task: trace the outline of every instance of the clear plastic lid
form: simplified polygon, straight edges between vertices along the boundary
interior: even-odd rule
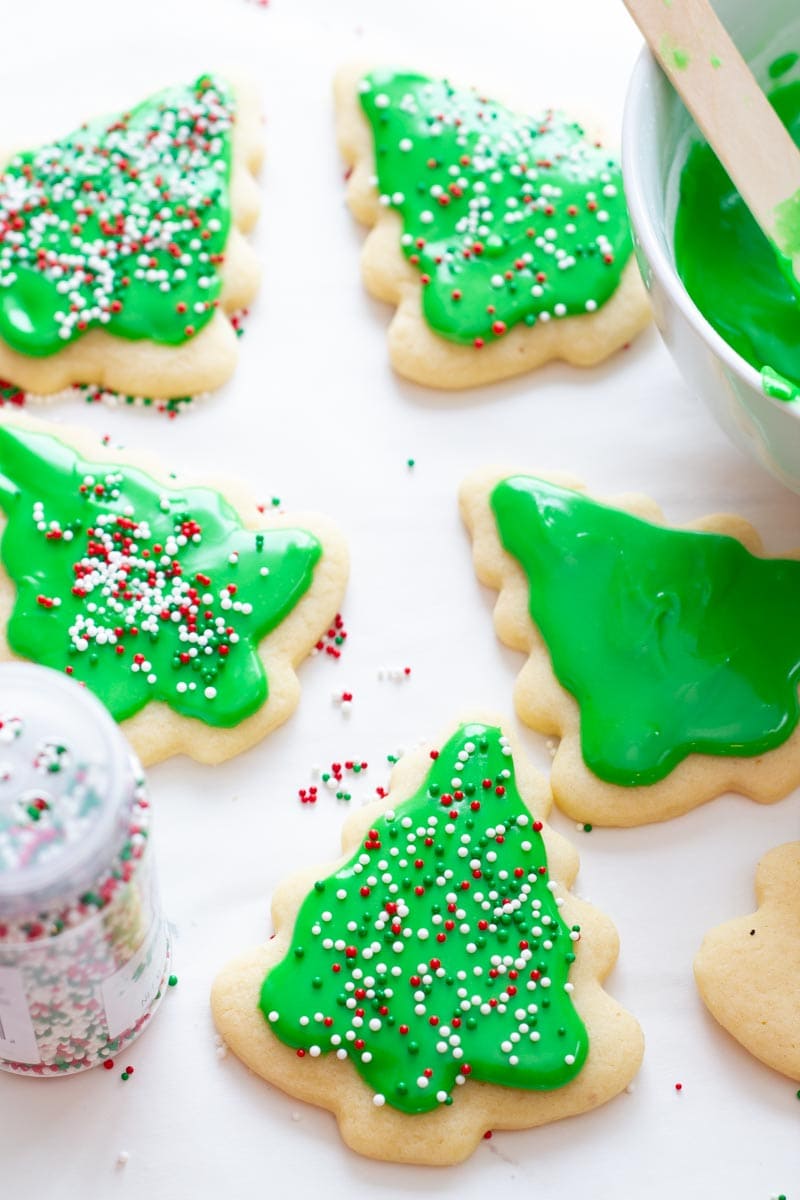
[[[0,916],[39,911],[57,898],[73,896],[88,889],[112,859],[125,833],[134,779],[131,752],[108,711],[89,691],[60,673],[34,664],[0,663]]]

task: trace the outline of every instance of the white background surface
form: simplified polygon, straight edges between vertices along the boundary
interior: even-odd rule
[[[101,1070],[52,1083],[0,1075],[0,1197],[58,1199],[272,1197],[486,1197],[491,1191],[575,1200],[693,1197],[753,1200],[800,1195],[797,1086],[750,1059],[707,1015],[692,983],[691,960],[707,928],[752,907],[755,862],[768,848],[798,836],[800,795],[768,808],[729,796],[662,827],[584,834],[556,814],[553,823],[578,842],[583,862],[577,888],[618,923],[623,951],[608,987],[641,1021],[647,1037],[646,1061],[631,1093],[590,1114],[533,1132],[495,1135],[463,1166],[445,1170],[400,1168],[361,1160],[341,1145],[332,1116],[291,1100],[247,1073],[233,1056],[218,1061],[207,999],[213,975],[228,957],[268,936],[270,892],[288,870],[337,856],[343,807],[324,791],[315,808],[300,806],[296,790],[311,783],[311,765],[358,757],[371,764],[352,789],[356,805],[386,781],[386,754],[440,732],[469,702],[511,715],[511,688],[522,659],[498,645],[490,622],[494,596],[477,585],[454,498],[463,475],[489,459],[520,467],[569,469],[600,491],[647,490],[677,524],[713,510],[734,510],[756,522],[774,552],[797,545],[800,503],[731,446],[686,389],[652,329],[603,368],[585,373],[559,365],[499,386],[448,396],[403,383],[388,368],[384,334],[389,312],[363,293],[357,262],[363,234],[347,213],[333,131],[329,81],[337,63],[352,57],[439,69],[526,104],[574,99],[606,115],[609,131],[618,131],[624,89],[639,43],[619,0],[337,0],[274,0],[263,10],[252,0],[30,0],[24,4],[3,3],[0,138],[12,144],[65,131],[96,110],[134,102],[151,88],[227,62],[247,65],[260,83],[267,123],[262,217],[256,238],[265,280],[241,343],[241,364],[230,386],[173,423],[154,413],[59,405],[53,419],[85,423],[129,445],[157,450],[176,466],[239,475],[265,500],[280,495],[286,508],[317,508],[337,518],[351,545],[353,576],[343,609],[350,638],[340,661],[318,656],[301,668],[302,702],[289,724],[239,760],[211,769],[178,758],[151,771],[160,869],[180,977],[149,1033],[124,1056],[137,1070],[129,1083]],[[550,762],[542,739],[522,731],[531,755],[544,770]],[[379,682],[380,667],[411,666],[409,682]],[[333,690],[355,693],[349,719],[330,701]]]

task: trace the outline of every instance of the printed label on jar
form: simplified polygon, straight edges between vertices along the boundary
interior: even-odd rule
[[[0,1057],[12,1062],[31,1064],[39,1063],[41,1059],[31,1018],[21,971],[11,967],[0,967]]]
[[[144,942],[135,955],[118,971],[102,983],[103,1000],[106,1011],[109,1038],[114,1039],[135,1025],[137,1021],[151,1009],[166,970],[168,950],[167,932],[165,922],[157,918],[152,925]]]

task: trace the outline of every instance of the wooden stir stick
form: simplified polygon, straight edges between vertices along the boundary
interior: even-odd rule
[[[755,220],[773,245],[782,268],[800,296],[800,153],[707,0],[623,0],[652,51],[744,199]]]

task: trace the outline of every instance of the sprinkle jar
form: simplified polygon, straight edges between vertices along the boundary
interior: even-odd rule
[[[0,664],[0,1069],[22,1074],[48,1076],[75,1073],[110,1059],[146,1027],[167,986],[170,951],[166,925],[161,913],[149,839],[149,808],[143,774],[114,721],[94,695],[59,673],[27,663]]]

